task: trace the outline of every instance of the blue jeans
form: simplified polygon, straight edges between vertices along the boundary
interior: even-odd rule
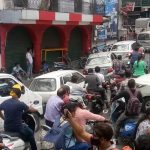
[[[30,64],[28,61],[27,64],[27,73],[29,78],[32,77],[33,64]]]
[[[35,140],[33,131],[25,124],[24,125],[23,123],[22,128],[18,129],[18,133],[22,136],[21,137],[24,141],[28,141],[30,143],[31,147],[32,150],[37,150],[37,148]]]
[[[92,146],[85,142],[78,142],[75,144],[76,145],[66,149],[67,150],[90,150],[88,149]]]

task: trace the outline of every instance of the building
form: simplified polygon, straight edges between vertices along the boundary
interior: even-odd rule
[[[120,30],[119,34],[120,36],[124,36],[127,39],[134,39],[136,38],[135,29],[135,20],[138,18],[149,18],[150,16],[150,0],[120,0],[120,8],[118,9],[120,9],[119,13],[120,11],[119,17],[120,15],[119,24],[119,32]]]
[[[45,59],[50,63],[54,61],[64,53],[68,52],[72,60],[73,59],[77,59],[81,56],[88,52],[91,47],[92,41],[92,26],[98,24],[103,24],[103,18],[101,14],[95,11],[96,6],[95,0],[0,0],[0,39],[1,61],[1,66],[6,68],[8,72],[10,72],[15,62],[20,63],[23,68],[26,68],[26,61],[25,57],[27,47],[33,47],[34,61],[34,71],[39,72],[41,65],[42,60]]]

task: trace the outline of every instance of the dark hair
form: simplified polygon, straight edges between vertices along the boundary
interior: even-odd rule
[[[75,75],[74,74],[71,78],[71,82],[76,83],[77,83],[78,79],[79,78]]]
[[[15,66],[19,65],[19,63],[17,62],[15,62]]]
[[[122,60],[122,56],[120,55],[118,55],[117,58],[118,60]]]
[[[70,94],[70,87],[67,85],[62,85],[61,87],[65,90],[67,91],[65,92]]]
[[[113,131],[112,127],[107,123],[99,122],[95,124],[93,128],[93,129],[95,133],[95,137],[96,135],[99,139],[102,138],[103,138],[108,141],[111,140],[111,139],[113,135]]]
[[[98,66],[95,67],[95,72],[98,73],[100,72],[100,67]]]
[[[139,66],[139,62],[143,57],[140,53],[138,56],[137,64],[137,68]]]
[[[88,73],[93,73],[93,69],[91,68],[89,68],[88,71]]]
[[[27,53],[28,52],[32,49],[28,47],[27,49]]]
[[[150,135],[142,135],[140,136],[139,136],[136,142],[135,147],[136,150],[150,150]]]
[[[128,86],[130,89],[135,88],[136,84],[135,80],[134,79],[130,79],[128,82]]]
[[[16,88],[12,88],[12,90],[17,96],[19,99],[21,96],[21,91],[20,90]]]
[[[57,90],[57,95],[62,98],[63,96],[67,93],[65,88],[61,87]]]
[[[80,107],[81,108],[80,106],[80,103],[77,102],[70,102],[64,105],[63,107],[63,111],[64,109],[68,109],[70,113],[72,113],[75,112],[77,107]],[[64,112],[64,111],[63,112]]]

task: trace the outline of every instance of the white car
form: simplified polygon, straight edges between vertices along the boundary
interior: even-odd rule
[[[110,51],[116,55],[122,55],[122,57],[123,59],[127,57],[131,54],[133,50],[133,45],[137,42],[135,41],[122,41],[115,43],[112,47]]]
[[[39,111],[38,112],[37,114],[33,114],[34,116],[34,118],[36,122],[36,130],[38,130],[40,123],[40,121],[39,116],[43,115],[42,98],[41,96],[35,93],[34,93],[30,90],[22,83],[19,81],[13,76],[9,74],[0,73],[0,103],[1,103],[6,100],[11,98],[10,93],[11,90],[13,85],[16,84],[18,84],[24,87],[20,98],[19,100],[24,102],[25,103],[29,106],[33,105],[31,106],[35,108]],[[3,121],[1,120],[0,120],[1,123]],[[0,127],[1,129],[2,127],[2,126]]]
[[[66,83],[71,80],[72,75],[74,75],[78,76],[78,82],[83,88],[84,86],[85,77],[79,72],[75,70],[57,70],[59,71],[55,71],[45,74],[44,74],[35,78],[34,78],[29,87],[29,89],[33,91],[33,92],[38,94],[42,96],[43,104],[44,107],[47,102],[47,101],[51,95],[55,95],[57,94],[57,90],[61,87],[61,85],[67,84]]]
[[[87,60],[85,67],[83,71],[83,75],[84,74],[86,75],[88,71],[89,68],[95,69],[96,66],[99,66],[101,68],[101,72],[105,75],[107,74],[108,70],[108,69],[112,68],[113,64],[113,59],[117,58],[116,57],[116,55],[111,53],[112,52],[102,52],[98,53],[90,54]]]
[[[137,84],[138,89],[141,91],[144,101],[143,102],[143,110],[145,110],[145,108],[150,107],[150,74],[145,74],[147,75],[143,75],[135,79],[135,80]]]

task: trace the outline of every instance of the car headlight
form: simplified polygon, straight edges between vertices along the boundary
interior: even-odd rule
[[[33,101],[34,106],[35,105],[38,105],[39,104],[39,100],[37,100]]]

